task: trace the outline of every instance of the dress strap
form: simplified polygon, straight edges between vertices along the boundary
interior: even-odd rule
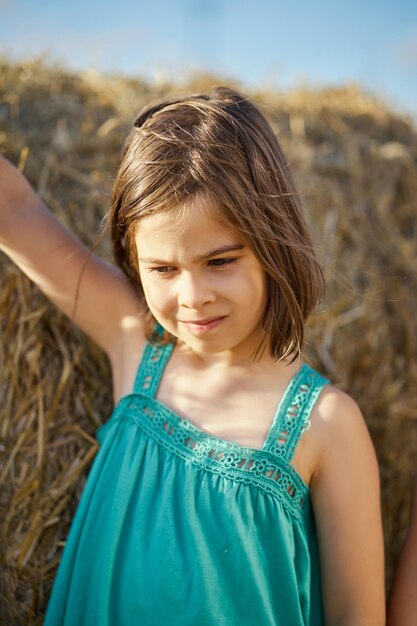
[[[312,410],[323,388],[329,381],[309,366],[304,363],[300,370],[291,381],[287,388],[278,408],[274,421],[264,445],[263,449],[268,451],[290,462],[295,452],[298,443],[304,431],[311,426],[310,418]]]
[[[170,343],[161,345],[155,345],[147,341],[145,345],[144,351],[140,362],[138,368],[133,389],[134,393],[141,393],[153,397],[156,395],[166,364],[170,357],[174,347],[174,343]],[[157,326],[154,331],[161,335],[161,327]]]

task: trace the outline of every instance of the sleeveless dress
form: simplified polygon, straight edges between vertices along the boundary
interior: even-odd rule
[[[327,380],[305,364],[291,380],[281,401],[262,449],[249,448],[211,435],[176,414],[155,397],[166,364],[174,345],[154,346],[147,342],[138,370],[133,392],[120,400],[108,421],[98,429],[97,436],[100,446],[90,470],[67,540],[48,606],[44,626],[319,626],[323,624],[318,546],[308,487],[291,464],[298,441],[309,424],[310,413]]]

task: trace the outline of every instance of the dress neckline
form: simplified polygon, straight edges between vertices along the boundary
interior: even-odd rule
[[[304,429],[310,427],[309,414],[321,388],[328,381],[304,362],[289,381],[277,406],[262,447],[245,446],[237,442],[220,437],[207,431],[193,423],[189,418],[181,416],[173,409],[157,398],[157,392],[168,362],[175,348],[175,342],[156,344],[147,341],[144,350],[138,369],[134,385],[133,393],[143,393],[148,397],[152,397],[154,401],[167,412],[179,423],[187,426],[202,437],[207,437],[224,448],[230,447],[236,450],[243,450],[258,453],[266,451],[282,454],[284,449],[288,447],[292,454],[295,450],[295,446]],[[290,455],[287,460],[292,460]]]
[[[122,422],[134,424],[174,454],[203,469],[231,479],[259,486],[265,491],[277,495],[292,512],[304,518],[309,515],[309,487],[291,462],[297,444],[304,430],[308,427],[311,411],[323,387],[328,381],[304,362],[290,380],[279,403],[273,420],[262,448],[246,447],[239,443],[219,437],[194,425],[192,421],[179,415],[155,396],[166,365],[174,348],[173,344],[154,345],[147,341],[138,369],[133,392],[119,399],[109,421],[98,429],[97,438],[102,445],[112,425]]]
[[[157,398],[156,392],[154,396],[154,401],[166,411],[167,411],[177,420],[187,422],[192,428],[194,432],[198,432],[203,437],[208,437],[222,446],[237,449],[254,452],[262,452],[267,449],[281,419],[283,411],[286,405],[291,392],[303,376],[307,369],[310,369],[307,364],[302,363],[297,371],[291,378],[285,388],[276,408],[263,443],[261,447],[248,446],[232,440],[226,439],[206,430],[196,424],[189,418],[179,414],[172,408],[164,402]]]

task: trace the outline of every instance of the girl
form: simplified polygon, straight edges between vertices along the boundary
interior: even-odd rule
[[[400,558],[395,576],[393,585],[390,596],[388,616],[388,622],[389,626],[414,626],[417,621],[417,480],[415,484],[410,524],[406,540]]]
[[[22,177],[4,160],[1,172],[1,247],[47,295],[107,352],[113,368],[115,408],[111,417],[97,432],[100,449],[93,464],[71,528],[48,607],[45,626],[275,625],[383,626],[384,620],[383,555],[377,462],[363,418],[354,402],[301,360],[305,322],[322,295],[322,279],[290,173],[273,131],[255,105],[238,93],[221,87],[211,93],[163,102],[140,113],[127,140],[122,162],[114,187],[110,219],[115,257],[122,271],[105,264],[56,222]]]

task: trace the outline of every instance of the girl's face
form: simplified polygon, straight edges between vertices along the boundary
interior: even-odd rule
[[[240,235],[219,221],[208,200],[198,199],[188,204],[180,217],[176,211],[164,212],[142,219],[138,225],[135,238],[138,252],[140,277],[148,306],[156,320],[169,332],[184,342],[197,354],[219,354],[246,359],[253,353],[263,336],[261,323],[267,300],[267,294],[265,274],[254,254]]]

